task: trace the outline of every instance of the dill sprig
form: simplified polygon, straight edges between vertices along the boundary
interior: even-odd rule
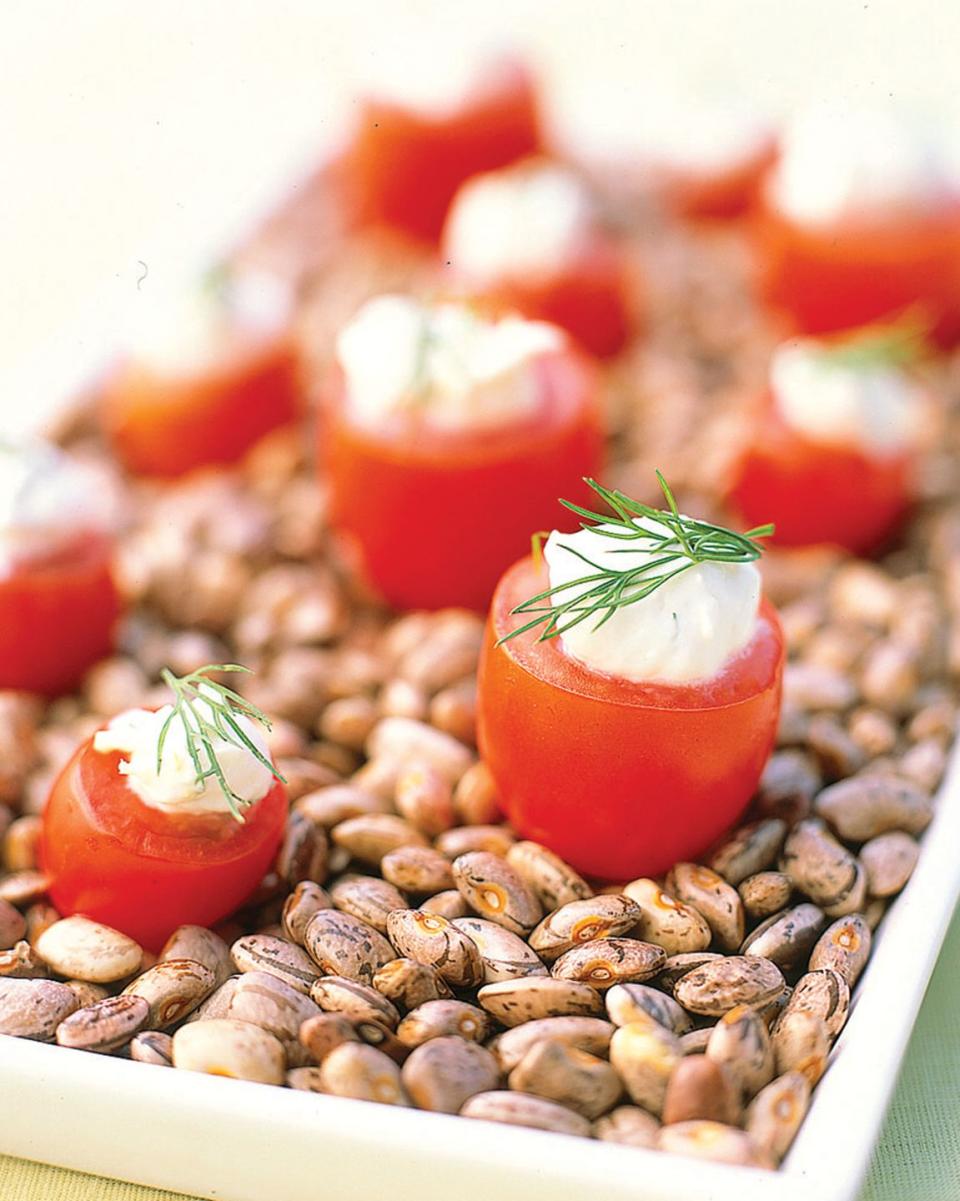
[[[644,599],[673,578],[702,562],[747,563],[759,559],[764,549],[757,540],[772,535],[775,527],[770,523],[742,533],[680,514],[672,491],[660,471],[655,474],[668,506],[664,511],[641,503],[617,490],[610,490],[589,477],[585,482],[610,507],[611,515],[600,514],[563,499],[559,503],[582,518],[581,528],[623,543],[645,542],[651,548],[651,557],[643,564],[621,570],[595,562],[569,544],[559,545],[593,570],[580,578],[546,589],[513,608],[513,615],[536,614],[528,621],[501,638],[499,644],[540,626],[538,641],[549,641],[596,615],[595,631],[602,626],[620,609]],[[637,518],[646,518],[655,528],[637,525]],[[628,553],[635,548],[625,545],[613,553]],[[560,597],[571,590],[577,590],[565,600]]]
[[[856,370],[908,367],[930,354],[929,324],[916,310],[910,310],[895,321],[869,325],[854,333],[826,340],[817,351],[832,364]]]
[[[161,770],[164,745],[173,722],[178,719],[183,725],[188,752],[195,770],[198,788],[211,778],[216,780],[235,819],[243,822],[242,810],[250,805],[251,801],[236,794],[229,786],[214,749],[213,740],[218,739],[247,750],[281,783],[286,782],[268,757],[264,755],[237,721],[238,716],[253,720],[269,731],[272,727],[270,721],[257,706],[211,676],[220,673],[249,673],[250,669],[238,664],[210,664],[178,678],[165,667],[160,676],[174,695],[174,704],[161,729],[157,746],[157,773]]]

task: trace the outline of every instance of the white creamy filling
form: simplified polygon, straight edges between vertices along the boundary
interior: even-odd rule
[[[718,173],[736,169],[748,163],[765,149],[772,137],[770,124],[756,111],[731,100],[713,103],[704,100],[700,103],[666,102],[645,110],[638,133],[639,149],[644,156],[664,168],[696,175]]]
[[[770,369],[770,383],[777,411],[786,424],[813,441],[854,447],[877,456],[890,456],[910,446],[916,436],[920,403],[918,389],[902,371],[891,365],[845,363],[814,342],[796,342],[783,345],[774,354]]]
[[[560,637],[565,652],[592,669],[635,682],[658,681],[677,684],[713,678],[754,636],[761,590],[760,575],[755,565],[708,562],[691,566],[643,598],[619,608],[601,628],[595,628],[599,616],[588,618]],[[591,528],[572,534],[552,533],[544,549],[551,589],[596,574],[591,565],[621,571],[648,567],[660,554],[657,540],[645,537],[634,542],[607,537]],[[572,586],[553,598],[557,605],[583,593],[591,584]],[[651,518],[636,518],[638,528],[662,534],[665,528]],[[661,567],[652,572],[659,576],[665,569]],[[596,528],[618,530],[614,525]]]
[[[463,185],[451,208],[444,236],[444,255],[456,272],[478,283],[548,275],[565,264],[593,223],[592,203],[580,181],[568,171],[553,165],[525,165],[479,176]]]
[[[510,316],[491,321],[458,304],[425,305],[405,296],[384,295],[367,302],[337,338],[337,359],[343,371],[348,409],[360,424],[376,426],[385,419],[402,414],[417,414],[434,427],[451,430],[497,427],[533,413],[539,405],[537,382],[530,365],[538,356],[563,346],[564,337],[554,326]]]
[[[169,813],[230,813],[230,806],[216,779],[210,776],[199,783],[188,746],[184,721],[177,717],[171,722],[164,742],[162,760],[158,771],[157,752],[161,729],[174,708],[168,704],[155,712],[141,709],[129,710],[112,719],[108,726],[94,735],[93,746],[97,753],[120,752],[119,770],[132,790],[145,805]],[[248,749],[213,735],[212,747],[231,792],[252,804],[263,798],[273,786],[274,776]],[[260,727],[242,715],[234,714],[234,720],[269,762],[270,755]]]
[[[890,112],[832,108],[820,105],[798,116],[783,132],[780,158],[771,178],[769,196],[778,209],[797,222],[813,225],[905,208],[924,210],[937,206],[956,189],[959,181],[945,154],[926,129]]]
[[[240,331],[269,333],[280,328],[289,312],[289,293],[282,283],[268,273],[248,272],[227,280],[221,285],[215,283],[151,290],[146,288],[138,296],[130,312],[130,322],[124,341],[127,358],[140,366],[161,375],[180,376],[202,371],[218,364]]]
[[[107,530],[113,527],[115,498],[109,481],[92,466],[72,459],[52,445],[40,442],[7,443],[0,438],[0,578],[10,573],[18,563],[62,549],[84,532]]]

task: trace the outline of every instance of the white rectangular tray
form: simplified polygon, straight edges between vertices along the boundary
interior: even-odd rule
[[[497,1197],[537,1201],[742,1201],[853,1201],[864,1176],[907,1042],[960,891],[960,757],[955,752],[914,876],[883,922],[850,1019],[790,1155],[778,1175],[597,1142],[199,1075],[0,1036],[0,1152],[224,1201],[382,1201],[487,1201]]]

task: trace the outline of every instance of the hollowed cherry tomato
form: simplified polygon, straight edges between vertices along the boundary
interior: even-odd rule
[[[778,618],[769,603],[762,602],[755,635],[747,647],[710,680],[681,684],[634,682],[595,671],[566,654],[556,639],[540,642],[535,629],[498,646],[498,640],[525,621],[510,610],[547,587],[546,570],[527,557],[507,571],[494,596],[479,666],[479,743],[511,822],[523,836],[541,841],[587,875],[614,881],[661,873],[678,860],[694,859],[737,819],[749,802],[774,743],[779,714],[784,645]]]
[[[912,213],[894,209],[887,216],[814,226],[799,224],[780,211],[766,193],[759,209],[756,229],[762,289],[769,304],[785,313],[799,331],[812,334],[834,332],[893,317],[914,308],[931,324],[931,332],[941,344],[950,345],[960,337],[960,198],[933,211]]]
[[[861,555],[877,549],[893,533],[909,511],[913,493],[914,456],[906,450],[880,457],[857,447],[814,441],[788,426],[776,413],[772,399],[768,396],[753,425],[754,436],[733,464],[729,494],[731,503],[747,526],[772,521],[776,527],[773,543],[787,548],[831,543]]]
[[[210,363],[179,373],[160,370],[132,359],[119,365],[103,386],[100,409],[105,430],[122,462],[134,473],[172,478],[202,466],[235,462],[265,434],[296,419],[301,407],[298,354],[291,334],[286,331],[262,335],[238,331]]]
[[[387,225],[403,231],[416,238],[433,242],[439,237],[449,204],[461,183],[474,174],[494,169],[538,150],[542,139],[534,85],[524,66],[505,58],[492,66],[469,95],[452,111],[433,114],[419,111],[389,100],[370,97],[363,102],[352,141],[339,166],[347,206],[360,225]]]
[[[748,214],[756,204],[763,179],[776,157],[776,142],[772,136],[747,155],[724,166],[698,169],[659,163],[654,173],[666,205],[679,216],[688,220],[734,220]]]
[[[251,894],[266,873],[280,844],[288,807],[285,789],[278,783],[247,812],[241,825],[229,813],[171,814],[145,805],[128,786],[118,768],[120,753],[97,753],[89,739],[78,748],[55,782],[44,813],[41,847],[41,866],[51,876],[50,897],[62,915],[80,913],[123,931],[151,950],[157,950],[179,924],[211,925],[231,912]]]
[[[437,608],[456,605],[484,611],[503,568],[529,545],[530,532],[553,522],[557,497],[575,492],[582,476],[597,474],[602,456],[602,435],[594,373],[575,353],[565,350],[544,354],[532,363],[541,397],[536,411],[509,425],[483,430],[441,431],[413,416],[371,430],[354,423],[344,399],[342,378],[337,377],[321,418],[321,455],[325,462],[332,524],[349,536],[359,553],[363,573],[388,602],[399,608]]]
[[[541,275],[506,279],[479,289],[471,288],[471,295],[480,297],[493,311],[519,312],[528,318],[547,321],[565,330],[589,353],[600,358],[612,357],[622,350],[639,323],[635,292],[632,296],[623,259],[616,245],[599,233],[586,236],[574,256]]]
[[[0,688],[33,692],[52,697],[70,691],[79,683],[87,669],[113,649],[114,628],[121,611],[121,602],[111,573],[112,539],[103,533],[83,533],[64,547],[19,561],[8,574],[0,574]]]

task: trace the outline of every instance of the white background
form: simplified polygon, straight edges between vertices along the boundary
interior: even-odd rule
[[[56,400],[58,391],[97,353],[132,302],[145,267],[156,281],[216,252],[329,142],[348,108],[351,82],[388,50],[411,58],[462,52],[465,46],[493,39],[531,48],[561,109],[575,107],[585,91],[612,90],[642,118],[642,89],[675,85],[736,91],[779,111],[823,94],[870,101],[888,99],[960,117],[957,53],[960,42],[960,5],[948,0],[490,0],[478,4],[445,0],[186,0],[2,0],[0,21],[0,426]]]

